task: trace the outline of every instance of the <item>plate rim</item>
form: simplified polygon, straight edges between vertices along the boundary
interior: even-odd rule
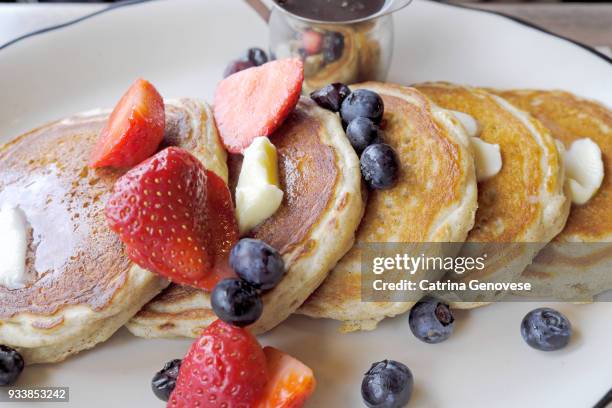
[[[612,64],[612,58],[604,54],[588,44],[575,40],[564,35],[553,32],[535,23],[530,22],[519,17],[509,15],[499,11],[475,8],[466,4],[452,3],[446,3],[441,0],[425,0],[427,1],[459,8],[496,15],[538,31],[540,31],[550,36],[563,40],[579,47],[589,52],[611,64]]]
[[[453,7],[476,12],[485,13],[498,16],[537,31],[541,32],[579,47],[602,59],[612,65],[612,58],[600,52],[594,48],[586,44],[560,34],[555,33],[534,23],[498,11],[481,9],[475,8],[468,5],[452,3],[447,3],[440,0],[423,0],[431,3],[435,3],[440,5]],[[108,12],[129,6],[155,1],[157,0],[126,0],[121,2],[112,4],[107,7],[68,21],[29,32],[0,45],[0,51],[19,43],[26,39],[74,25]]]

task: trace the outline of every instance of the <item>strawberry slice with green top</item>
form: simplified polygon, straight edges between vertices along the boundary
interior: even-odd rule
[[[165,122],[165,111],[163,99],[153,85],[146,80],[138,79],[122,97],[114,109],[93,150],[88,165],[93,168],[102,167],[129,168],[141,162],[155,153],[164,136]]]
[[[273,61],[256,67],[233,74],[220,82],[216,90],[214,100],[214,116],[223,142],[227,150],[233,153],[241,153],[257,136],[269,136],[281,125],[288,115],[292,112],[299,100],[304,76],[303,62],[298,58]]]
[[[130,259],[142,267],[162,275],[176,283],[189,285],[209,290],[224,276],[216,272],[229,249],[237,239],[238,229],[228,188],[215,174],[206,170],[198,159],[185,150],[175,147],[169,147],[135,167],[117,180],[105,211],[110,228],[117,233],[126,246],[126,251]]]

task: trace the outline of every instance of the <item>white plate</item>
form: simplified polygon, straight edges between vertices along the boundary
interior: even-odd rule
[[[314,369],[320,385],[309,407],[361,407],[360,378],[372,362],[387,358],[403,361],[411,368],[417,381],[411,407],[591,407],[612,385],[612,347],[612,322],[609,318],[612,305],[603,303],[581,306],[566,304],[555,305],[571,318],[577,335],[568,349],[550,354],[533,351],[524,344],[518,331],[520,319],[534,304],[506,302],[459,315],[456,332],[450,341],[434,346],[421,343],[411,335],[405,317],[387,320],[375,332],[338,335],[333,322],[294,317],[269,334],[261,337],[262,343],[274,345],[298,357]],[[66,27],[26,38],[0,50],[0,134],[2,142],[47,121],[100,106],[111,107],[122,92],[139,75],[152,81],[166,97],[188,96],[209,98],[227,62],[244,52],[248,46],[266,44],[267,28],[241,1],[161,0],[117,8]],[[419,0],[396,16],[395,54],[389,80],[402,83],[427,80],[446,80],[483,86],[555,88],[566,89],[612,106],[612,61],[585,48],[498,15]],[[70,407],[161,406],[149,389],[150,377],[166,360],[183,356],[190,343],[186,340],[141,340],[122,330],[109,341],[62,364],[27,367],[19,386],[70,386]]]

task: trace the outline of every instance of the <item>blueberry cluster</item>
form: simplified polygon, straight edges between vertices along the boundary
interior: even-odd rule
[[[403,407],[408,403],[412,393],[414,380],[411,372],[404,364],[391,360],[384,360],[373,364],[363,377],[361,392],[365,405],[371,408],[398,408]],[[567,317],[555,310],[548,308],[538,308],[528,313],[521,322],[521,334],[527,344],[538,350],[547,351],[559,350],[568,344],[571,336],[571,324]],[[432,297],[426,297],[412,307],[409,316],[409,325],[412,332],[418,339],[430,344],[439,343],[449,338],[453,331],[455,319],[448,305]]]
[[[320,107],[339,113],[349,141],[359,156],[362,175],[370,188],[382,190],[393,187],[397,181],[399,170],[399,161],[397,155],[391,146],[384,143],[384,133],[380,127],[384,112],[384,103],[379,94],[366,89],[359,89],[352,92],[345,84],[333,83],[311,93],[311,97]]]
[[[236,326],[243,327],[251,324],[258,320],[263,311],[263,304],[260,292],[272,289],[278,284],[285,274],[284,261],[277,250],[260,240],[249,238],[243,238],[231,250],[229,262],[239,278],[224,279],[215,286],[211,295],[211,303],[213,310],[219,319]]]
[[[246,69],[262,65],[268,62],[268,57],[265,51],[259,48],[249,48],[245,56],[239,59],[233,61],[229,63],[224,72],[223,77],[225,78],[231,75]]]

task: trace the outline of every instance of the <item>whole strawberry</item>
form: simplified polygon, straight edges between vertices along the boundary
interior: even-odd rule
[[[129,258],[143,268],[156,272],[177,283],[198,286],[200,282],[208,279],[213,265],[208,224],[207,203],[207,173],[199,160],[181,148],[169,147],[143,162],[129,171],[116,182],[113,192],[106,206],[106,215],[110,228],[117,233],[125,244]]]
[[[168,408],[214,407],[235,408],[247,408],[254,407],[262,397],[268,378],[266,358],[262,349],[254,336],[247,330],[216,320],[202,334],[200,338],[193,343],[181,366],[175,388],[171,395],[167,405]]]

